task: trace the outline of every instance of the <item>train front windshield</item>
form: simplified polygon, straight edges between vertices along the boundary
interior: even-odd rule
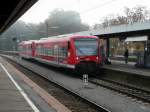
[[[76,51],[76,55],[79,56],[93,56],[98,54],[98,49],[97,51],[98,47],[98,44],[97,39],[93,38],[82,38],[78,39],[75,39],[74,43]]]

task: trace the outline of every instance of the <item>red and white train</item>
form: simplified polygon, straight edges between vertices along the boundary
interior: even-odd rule
[[[60,67],[64,67],[69,68],[86,73],[87,71],[91,73],[95,71],[96,67],[97,69],[101,63],[101,59],[99,51],[99,41],[98,37],[94,36],[81,36],[74,35],[70,36],[52,37],[51,37],[39,40],[34,40],[24,41],[19,44],[19,55],[24,58],[33,59],[52,65]]]

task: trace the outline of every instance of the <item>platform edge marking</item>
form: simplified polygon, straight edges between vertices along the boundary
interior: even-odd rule
[[[30,106],[34,111],[35,112],[41,112],[39,110],[34,104],[28,96],[24,91],[14,79],[10,74],[2,63],[0,63],[0,65],[10,79],[19,91],[28,103]]]

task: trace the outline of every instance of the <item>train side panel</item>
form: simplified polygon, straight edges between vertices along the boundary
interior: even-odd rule
[[[36,46],[35,55],[36,53],[35,58],[37,60],[42,61],[46,63],[53,64],[51,65],[60,66],[58,67],[62,66],[66,67],[68,63],[67,64],[68,60],[67,62],[68,54],[68,41],[64,41],[62,42],[52,42],[42,43],[38,43]]]
[[[32,58],[41,62],[45,63],[59,67],[65,67],[74,69],[80,71],[84,72],[88,70],[93,71],[94,71],[95,68],[98,68],[101,61],[99,50],[99,45],[98,38],[94,36],[72,36],[74,37],[64,38],[53,38],[45,40],[31,41],[22,43],[19,45],[20,49],[20,56],[27,58]]]

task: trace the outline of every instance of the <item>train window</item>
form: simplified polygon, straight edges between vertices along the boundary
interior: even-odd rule
[[[50,55],[51,57],[51,48],[49,48],[47,52],[49,57]]]
[[[39,49],[40,51],[40,55],[42,55],[42,51],[43,51],[41,46],[41,44]]]
[[[44,53],[47,57],[47,48],[44,48]]]
[[[67,55],[67,48],[63,46],[60,46],[59,49],[59,56],[62,57],[66,57]]]
[[[52,56],[52,48],[48,48],[48,56]]]
[[[58,47],[60,47],[56,44],[57,45],[54,45],[53,55],[56,56],[58,56]]]
[[[65,47],[63,50],[63,56],[66,57],[67,55],[67,49]]]
[[[40,46],[38,44],[38,53],[40,56]]]
[[[45,48],[46,55],[48,56],[48,50],[49,49]]]
[[[43,53],[43,47],[41,45],[40,50],[42,56]]]
[[[53,56],[53,46],[51,49],[51,56]]]
[[[85,56],[89,55],[87,56],[96,55],[98,54],[98,46],[97,39],[89,38],[85,38],[83,39],[76,39],[74,42],[74,43],[76,50],[76,55],[78,56],[82,56],[87,55]]]
[[[51,47],[48,51],[48,53],[51,57],[52,55],[52,49]]]
[[[48,57],[48,48],[46,48],[46,54]]]
[[[36,54],[38,54],[38,45],[35,50]]]
[[[38,52],[40,56],[40,46],[38,46]]]
[[[43,53],[43,49],[41,44],[40,46],[40,55],[44,54]]]
[[[41,45],[37,45],[37,49],[35,50],[37,50],[37,54],[40,55],[41,55]]]
[[[43,45],[41,49],[43,49],[41,51],[43,56],[45,53],[45,48],[43,48]]]
[[[46,55],[46,48],[42,47],[43,48],[42,51],[43,51],[42,54],[45,55]]]
[[[45,49],[46,48],[42,47],[42,55],[43,55],[47,54],[45,53]]]

